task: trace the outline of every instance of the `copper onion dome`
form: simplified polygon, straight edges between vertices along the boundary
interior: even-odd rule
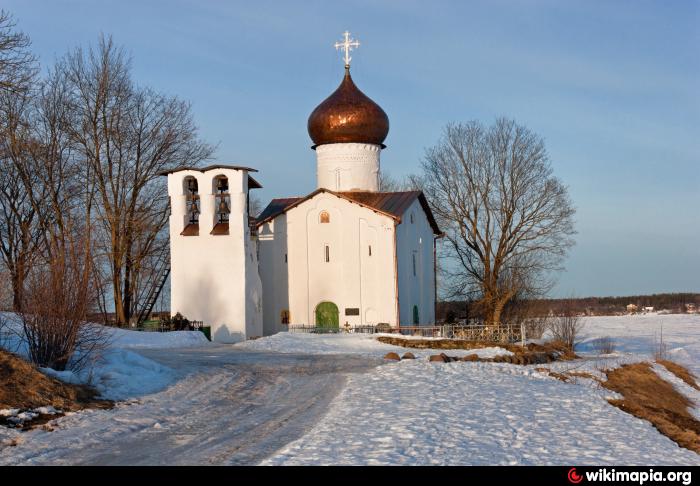
[[[314,109],[308,120],[308,132],[315,146],[334,143],[368,143],[382,145],[389,131],[389,120],[382,108],[358,89],[352,80],[347,65],[344,77],[340,85],[333,93]]]

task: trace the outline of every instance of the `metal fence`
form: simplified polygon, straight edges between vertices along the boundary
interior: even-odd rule
[[[190,321],[188,325],[182,329],[176,329],[171,325],[159,321],[157,322],[149,322],[147,321],[138,326],[133,326],[129,328],[131,330],[145,332],[171,332],[177,330],[191,330],[189,331],[201,330],[204,326],[202,321]]]
[[[352,326],[327,327],[308,325],[288,325],[288,332],[297,333],[322,334],[354,333],[369,334],[386,333],[410,336],[456,339],[462,339],[472,341],[509,343],[521,341],[523,337],[520,326],[516,327],[510,326],[490,326],[480,323],[472,324],[448,324],[433,326],[415,326],[383,327],[368,325]]]

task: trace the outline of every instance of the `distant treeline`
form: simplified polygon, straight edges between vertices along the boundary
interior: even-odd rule
[[[556,314],[572,308],[576,313],[591,315],[612,315],[627,313],[627,305],[632,304],[636,305],[641,313],[643,307],[653,307],[655,311],[666,310],[674,313],[685,312],[686,304],[693,304],[700,309],[700,293],[665,293],[648,295],[595,297],[555,299],[544,299],[525,301],[521,301],[519,305],[528,307],[528,313],[534,316],[544,316],[552,313]],[[437,321],[443,321],[450,317],[460,319],[477,317],[478,311],[478,306],[475,302],[459,301],[443,301],[437,304],[436,315]]]

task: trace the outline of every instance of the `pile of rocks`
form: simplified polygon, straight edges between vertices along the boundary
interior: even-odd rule
[[[413,353],[409,352],[404,353],[403,356],[400,357],[397,353],[393,352],[388,352],[384,357],[384,359],[389,360],[397,361],[409,359],[416,359],[415,355]]]
[[[460,357],[450,356],[444,353],[429,356],[429,362],[439,362],[443,363],[458,362],[474,362],[478,361],[483,362],[508,363],[521,365],[542,364],[557,361],[560,356],[555,352],[526,352],[514,354],[497,356],[492,358],[481,358],[476,354],[471,354]],[[394,352],[390,352],[385,355],[383,359],[397,361],[417,358],[412,353],[408,352],[401,356]]]

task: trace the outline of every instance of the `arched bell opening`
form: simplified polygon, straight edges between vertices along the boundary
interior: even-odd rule
[[[213,192],[215,199],[214,223],[211,235],[229,235],[229,218],[231,210],[231,203],[228,179],[226,176],[220,175],[213,179]]]
[[[197,236],[199,232],[200,201],[198,183],[197,179],[193,176],[188,176],[183,179],[183,190],[186,200],[186,211],[183,231],[180,234],[184,236]]]

